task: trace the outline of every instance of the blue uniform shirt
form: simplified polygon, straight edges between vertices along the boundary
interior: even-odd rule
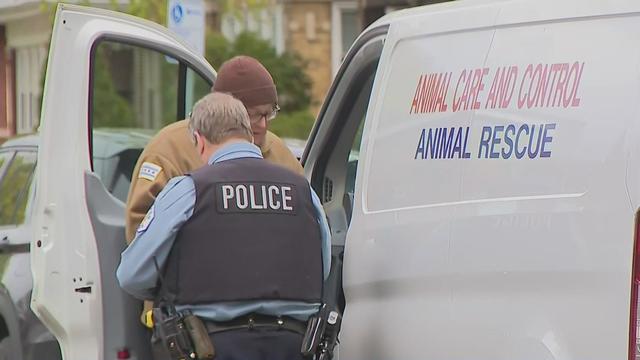
[[[116,274],[121,287],[127,292],[140,299],[154,299],[158,277],[154,261],[154,257],[162,270],[181,226],[192,216],[195,203],[195,187],[192,179],[188,176],[180,176],[170,180],[158,196],[138,229],[134,240],[121,256],[121,261]],[[250,313],[258,313],[277,316],[289,316],[305,321],[309,316],[318,311],[319,305],[295,301],[271,300],[265,301],[219,302],[208,304],[178,306],[178,310],[188,309],[198,316],[217,321],[226,321]],[[218,150],[209,160],[209,164],[240,158],[262,158],[260,149],[252,144],[244,142],[230,144]],[[322,245],[323,273],[326,280],[330,269],[331,253],[330,233],[323,208],[315,192],[311,189],[312,200],[317,212],[317,218],[321,233]]]

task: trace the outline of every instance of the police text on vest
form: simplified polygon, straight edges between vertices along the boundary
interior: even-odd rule
[[[295,210],[295,186],[290,184],[248,183],[220,183],[218,186],[218,210],[225,212],[251,211],[268,212],[278,212],[293,213]]]

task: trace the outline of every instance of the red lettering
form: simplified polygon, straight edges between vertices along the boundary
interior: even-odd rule
[[[446,84],[442,87],[441,92],[441,100],[442,98],[440,109],[441,112],[446,112],[447,110],[446,97],[448,93],[448,90],[452,74],[451,72],[447,74],[445,74],[447,81],[446,79]]]
[[[583,72],[584,63],[583,61],[581,65],[580,63],[580,69],[578,73],[577,79],[574,84],[574,86],[572,92],[573,93],[572,97],[573,99],[571,105],[573,107],[578,107],[580,104],[581,99],[577,97],[577,94],[579,87],[581,79],[582,72]]]
[[[466,70],[463,70],[459,77],[454,93],[453,104],[453,112],[457,112],[460,108],[462,99],[457,97],[457,93],[460,83],[460,82],[464,80],[466,76]],[[464,97],[464,92],[463,95]]]
[[[539,87],[536,96],[536,101],[535,106],[540,107],[544,106],[544,99],[546,95],[550,73],[549,72],[549,65],[545,64],[541,73]]]
[[[524,87],[525,80],[527,79],[527,73],[531,74],[533,71],[533,65],[529,64],[526,69],[522,79],[519,91],[517,107],[520,109],[524,106],[527,100],[528,93],[525,93],[523,97],[522,91]]]
[[[494,77],[485,105],[485,109],[489,108],[491,105],[491,109],[495,109],[497,98],[498,90],[502,80],[502,75],[506,70],[506,68],[498,68]]]
[[[438,79],[434,88],[434,100],[431,107],[431,112],[435,112],[439,111],[440,103],[441,99],[440,98],[440,91],[442,86],[443,80],[443,73],[439,73],[441,74],[438,74]]]
[[[429,92],[429,96],[428,101],[425,108],[425,112],[431,112],[432,105],[435,100],[435,91],[437,87],[437,82],[438,74],[432,74],[431,85],[430,83]]]
[[[480,69],[475,69],[473,72],[473,78],[471,81],[471,75],[470,78],[471,82],[470,80],[469,92],[467,98],[467,102],[465,105],[465,110],[468,110],[471,106],[472,110],[475,105],[476,94],[477,94],[480,81]]]
[[[430,85],[431,77],[431,75],[425,75],[425,77],[421,91],[420,109],[420,113],[424,113],[425,111],[425,106],[426,102],[428,99],[428,89]]]
[[[485,108],[486,109],[490,107],[493,109],[497,108],[507,108],[511,101],[515,88],[515,84],[518,70],[517,66],[498,68],[490,89]]]
[[[440,89],[442,78],[442,73],[439,73],[435,78],[434,84],[432,90],[432,94],[429,109],[428,107],[428,112],[435,112],[436,107],[437,103],[438,95]]]
[[[556,80],[557,80],[558,72],[562,68],[562,64],[552,64],[551,67],[551,72],[553,76],[548,88],[550,90],[545,105],[544,103],[545,108],[550,106],[551,97],[553,93],[553,89],[555,88]]]
[[[538,64],[533,72],[530,85],[529,85],[527,101],[527,108],[531,108],[535,104],[536,96],[540,87],[540,82],[542,69],[542,65]],[[531,91],[535,82],[536,86],[535,91]]]
[[[478,100],[478,98],[480,94],[484,89],[484,78],[490,70],[487,68],[482,68],[484,69],[480,69],[476,70],[476,76],[478,79],[477,83],[475,87],[474,95],[473,100],[473,104],[472,109],[476,110],[480,108],[480,103]]]
[[[574,96],[575,82],[577,79],[577,75],[579,71],[579,62],[574,62],[571,67],[567,76],[565,89],[562,100],[562,105],[565,109],[570,106],[572,101],[572,97]],[[569,91],[569,84],[571,84],[571,91]],[[573,73],[573,83],[571,80]]]
[[[569,67],[568,63],[558,64],[561,65],[560,74],[556,85],[555,92],[551,106],[553,107],[560,106],[562,101],[563,96],[566,88],[566,81],[568,73]],[[555,102],[557,98],[557,103]]]
[[[419,100],[421,89],[422,82],[423,78],[423,75],[421,75],[418,82],[414,96],[411,106],[410,110],[410,114],[412,113],[416,113],[418,112]]]
[[[469,70],[467,78],[465,80],[465,86],[462,94],[461,107],[463,107],[463,110],[468,110],[469,104],[470,90],[472,83],[472,81],[474,74],[473,70]]]
[[[517,76],[518,70],[517,66],[512,66],[509,71],[504,81],[502,81],[502,88],[499,92],[499,96],[501,100],[500,105],[501,108],[507,108],[511,101],[515,88],[515,84]],[[506,90],[510,87],[510,90]]]

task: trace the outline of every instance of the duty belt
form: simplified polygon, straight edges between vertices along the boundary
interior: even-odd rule
[[[250,314],[227,321],[222,322],[206,321],[205,326],[210,334],[225,331],[245,329],[251,330],[260,328],[261,329],[275,329],[286,330],[298,333],[304,335],[307,327],[306,323],[286,316],[282,317],[270,316],[258,314]]]

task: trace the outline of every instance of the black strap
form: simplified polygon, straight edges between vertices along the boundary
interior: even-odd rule
[[[260,328],[286,330],[298,333],[304,335],[307,327],[306,323],[286,316],[282,317],[264,315],[260,314],[250,314],[227,321],[222,322],[206,321],[205,326],[210,334],[226,331],[246,329],[247,330],[252,330]]]
[[[172,309],[175,309],[174,301],[175,299],[175,295],[170,293],[162,272],[158,264],[156,257],[154,255],[153,259],[155,268],[158,278],[159,288],[154,299],[154,306],[168,306]]]

